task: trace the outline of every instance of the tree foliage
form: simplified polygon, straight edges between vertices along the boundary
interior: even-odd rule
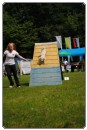
[[[63,39],[63,45],[64,43],[64,37],[68,36],[75,37],[79,37],[81,46],[85,46],[85,7],[83,3],[5,3],[3,6],[3,44],[4,50],[9,42],[15,42],[17,46],[17,50],[23,55],[26,55],[26,57],[32,58],[33,54],[34,44],[36,42],[44,42],[53,41],[57,40],[55,38],[56,35],[62,35]]]

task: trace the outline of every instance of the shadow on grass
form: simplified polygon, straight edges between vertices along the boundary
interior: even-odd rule
[[[29,83],[21,83],[22,86],[29,86]]]

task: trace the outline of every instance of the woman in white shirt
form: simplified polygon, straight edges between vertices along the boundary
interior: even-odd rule
[[[6,69],[8,80],[9,78],[10,86],[8,87],[12,88],[14,84],[14,83],[11,76],[11,72],[12,72],[16,83],[17,87],[20,87],[20,84],[17,76],[17,72],[15,62],[15,58],[14,60],[15,56],[16,56],[22,59],[23,60],[28,60],[24,58],[20,55],[19,54],[16,50],[15,44],[13,43],[9,43],[7,46],[7,48],[4,53],[4,56],[6,56],[5,63],[4,62],[5,66],[5,71]]]

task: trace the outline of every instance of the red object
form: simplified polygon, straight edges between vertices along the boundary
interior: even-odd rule
[[[72,38],[75,49],[77,46],[77,44],[75,38]]]

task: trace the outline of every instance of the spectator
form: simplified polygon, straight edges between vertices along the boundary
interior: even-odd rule
[[[64,63],[64,68],[67,73],[67,68],[66,68],[68,64],[68,62],[65,58]]]

